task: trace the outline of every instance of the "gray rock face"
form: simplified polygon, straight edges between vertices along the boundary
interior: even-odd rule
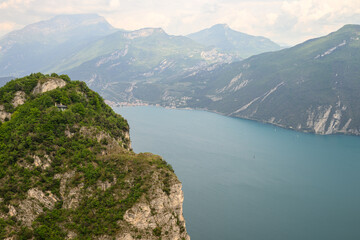
[[[10,119],[11,117],[11,113],[6,112],[4,106],[2,105],[0,105],[0,121],[3,122],[6,120],[4,119]]]
[[[50,78],[43,82],[38,82],[37,86],[33,89],[32,93],[34,94],[38,94],[53,90],[59,87],[60,88],[64,87],[66,84],[66,83],[63,79],[55,78]]]
[[[62,174],[55,175],[54,179],[60,179],[60,194],[63,201],[63,208],[68,209],[72,209],[77,208],[81,199],[81,191],[85,185],[82,183],[77,186],[70,186],[71,181],[75,175],[75,171],[72,171]]]
[[[15,108],[20,105],[24,104],[26,100],[25,96],[26,98],[26,96],[25,92],[21,91],[17,91],[15,94],[15,96],[12,102],[12,103]]]
[[[13,216],[18,220],[23,222],[26,226],[31,227],[32,223],[38,215],[44,212],[43,208],[45,207],[49,209],[53,209],[56,202],[60,200],[49,191],[45,193],[37,188],[33,188],[28,190],[26,199],[21,201],[17,208],[13,206],[9,205],[9,216]]]
[[[128,131],[124,131],[123,134],[123,138],[121,139],[115,139],[111,137],[108,133],[101,131],[98,130],[94,128],[88,127],[81,127],[80,132],[83,135],[87,137],[95,138],[98,142],[105,141],[107,142],[106,147],[102,152],[103,155],[118,151],[121,151],[122,148],[125,148],[129,150],[131,149],[131,145],[130,136]],[[71,133],[67,131],[66,135],[70,137],[71,137]]]
[[[120,227],[124,223],[119,223],[119,230],[123,229],[115,239],[137,239],[137,236],[142,235],[141,239],[156,240],[160,238],[166,240],[178,240],[182,239],[191,240],[186,231],[182,205],[184,198],[181,183],[176,180],[171,184],[169,194],[165,193],[161,187],[161,180],[158,179],[158,175],[154,174],[153,180],[154,184],[146,197],[144,196],[130,209],[127,210],[124,216],[124,220],[130,225],[126,227]],[[32,222],[42,213],[44,212],[44,208],[53,209],[58,201],[63,201],[63,208],[68,209],[76,209],[79,205],[82,195],[83,184],[73,187],[71,185],[71,181],[75,175],[75,171],[62,174],[58,174],[53,178],[61,180],[60,190],[61,199],[50,192],[44,192],[36,188],[30,189],[27,193],[26,199],[22,200],[17,206],[8,205],[9,210],[8,215],[3,218],[14,217],[18,220],[23,222],[26,226],[31,227]],[[70,231],[66,239],[74,239],[77,235]],[[112,184],[108,183],[109,186],[99,186],[103,192]],[[105,235],[97,239],[114,239]],[[134,233],[133,229],[137,229]]]
[[[143,199],[126,212],[124,216],[124,220],[137,229],[145,236],[148,237],[144,239],[158,239],[154,236],[147,236],[146,232],[151,232],[155,229],[159,229],[159,234],[161,231],[161,239],[172,240],[182,239],[191,240],[185,229],[185,221],[183,215],[183,210],[182,206],[184,198],[183,193],[181,189],[182,187],[181,183],[174,183],[170,188],[169,196],[161,189],[153,187],[152,193],[147,200]],[[152,180],[156,182],[156,178]]]
[[[40,167],[45,170],[45,169],[49,168],[52,161],[51,160],[49,156],[45,154],[44,158],[42,159],[39,157],[35,155],[33,156],[34,162],[34,166],[36,167]]]

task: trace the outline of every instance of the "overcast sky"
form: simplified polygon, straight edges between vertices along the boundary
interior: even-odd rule
[[[167,33],[175,35],[185,35],[211,26],[218,23],[225,23],[235,30],[254,35],[265,36],[279,43],[294,45],[310,38],[321,36],[336,30],[347,23],[360,24],[360,0],[239,0],[183,0],[179,1],[165,0],[62,0],[0,0],[0,37],[12,30],[19,29],[28,24],[47,19],[59,14],[96,13],[105,17],[113,26],[129,30],[133,30],[145,27],[162,27]]]

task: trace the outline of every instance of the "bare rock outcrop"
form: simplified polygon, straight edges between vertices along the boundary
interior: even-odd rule
[[[12,216],[10,217],[15,216],[17,215],[17,212],[15,208],[13,207],[15,206],[10,205],[8,206],[9,212],[9,216]]]
[[[55,205],[55,204],[59,199],[53,194],[49,191],[45,193],[40,190],[36,188],[34,188],[28,190],[28,196],[30,199],[34,199],[36,200],[44,206],[49,209],[53,209]]]
[[[59,87],[60,88],[64,87],[66,85],[66,81],[62,80],[64,79],[56,78],[47,78],[45,82],[41,81],[38,82],[37,86],[33,89],[32,93],[34,94],[38,94],[53,90]]]
[[[131,147],[130,137],[129,132],[125,131],[126,132],[123,132],[125,141],[128,142],[128,145],[124,144],[126,143],[121,140],[123,139],[116,139],[112,137],[107,133],[103,131],[100,131],[95,128],[87,127],[81,127],[80,130],[80,134],[81,134],[87,137],[96,138],[97,142],[102,142],[106,147],[106,151],[105,149],[102,153],[103,155],[112,153],[118,151],[122,151],[122,148],[125,148],[130,149]],[[66,133],[68,137],[70,135]]]
[[[58,174],[54,176],[54,179],[59,179],[60,181],[60,194],[63,201],[63,208],[68,209],[74,209],[78,207],[81,199],[81,191],[85,185],[82,183],[76,186],[71,186],[70,181],[74,178],[76,174],[75,171],[71,171],[63,174]]]
[[[34,157],[33,155],[34,163],[35,167],[39,167],[45,170],[46,169],[50,167],[52,165],[50,165],[52,161],[51,160],[49,156],[45,154],[42,160],[39,156],[34,155]]]
[[[16,107],[21,105],[25,103],[26,99],[26,93],[22,91],[17,91],[15,94],[14,98],[13,99],[12,104],[16,109]]]
[[[352,129],[351,125],[352,119],[347,116],[347,111],[348,107],[342,104],[340,99],[337,104],[332,106],[333,105],[326,106],[310,107],[306,112],[307,116],[306,127],[317,134],[324,134],[322,135],[342,133],[347,134],[354,134],[359,135],[359,131],[356,129]]]
[[[2,105],[0,105],[0,121],[3,122],[7,119],[10,119],[11,117],[11,113],[9,113],[5,111],[5,107]]]
[[[13,207],[14,206],[9,206],[9,215],[17,218],[15,219],[22,221],[26,226],[30,227],[32,223],[38,215],[44,212],[44,208],[53,209],[56,203],[60,200],[49,191],[45,193],[37,188],[33,188],[28,190],[26,199],[20,202],[17,208]]]
[[[131,145],[130,134],[127,130],[126,132],[124,132],[125,137],[124,135],[124,137],[128,142],[128,148],[131,149]]]
[[[138,229],[140,233],[151,232],[152,236],[143,235],[146,237],[141,239],[158,239],[154,236],[160,237],[165,240],[175,240],[184,239],[189,240],[190,238],[186,231],[185,222],[183,215],[183,209],[182,207],[184,198],[181,183],[177,182],[170,186],[169,194],[165,193],[161,188],[155,187],[149,191],[151,192],[147,202],[146,200],[141,201],[134,205],[131,209],[127,210],[124,216],[124,220],[134,227]]]

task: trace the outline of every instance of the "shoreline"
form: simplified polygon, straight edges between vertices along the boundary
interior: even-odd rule
[[[284,129],[294,131],[300,133],[317,135],[322,136],[350,136],[359,137],[360,133],[358,134],[342,132],[327,134],[315,133],[314,131],[310,131],[298,129],[275,123],[264,121],[248,118],[244,117],[240,117],[230,116],[215,110],[210,110],[206,108],[194,108],[186,107],[164,106],[160,104],[153,104],[145,102],[139,101],[131,103],[127,102],[115,102],[107,100],[105,100],[105,103],[109,105],[111,107],[131,107],[148,106],[159,107],[167,109],[188,110],[203,111],[216,114],[227,117],[237,119],[247,120],[250,121],[264,124],[278,127]]]

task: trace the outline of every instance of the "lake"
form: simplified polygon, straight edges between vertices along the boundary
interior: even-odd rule
[[[360,137],[346,136],[324,136],[302,133],[251,121],[227,117],[203,111],[166,109],[158,107],[147,106],[143,107],[115,107],[114,110],[124,116],[129,121],[132,146],[135,152],[151,152],[163,156],[166,161],[172,165],[183,186],[184,196],[184,215],[188,232],[192,240],[233,240],[237,239],[252,240],[297,240],[314,239],[319,240],[360,239]]]

